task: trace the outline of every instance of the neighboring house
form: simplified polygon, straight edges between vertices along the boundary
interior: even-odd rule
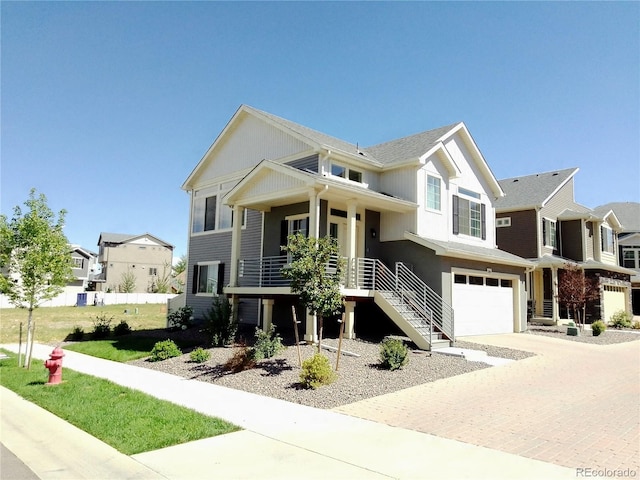
[[[635,270],[635,274],[631,276],[632,292],[632,310],[634,315],[640,315],[640,203],[634,202],[613,202],[595,208],[595,211],[600,214],[605,214],[610,211],[613,211],[620,222],[622,227],[618,235],[619,255],[619,263],[624,267]]]
[[[211,306],[212,296],[223,293],[231,297],[241,321],[266,326],[274,320],[284,327],[291,324],[291,306],[298,303],[279,271],[288,261],[281,248],[290,233],[301,232],[312,237],[329,236],[336,237],[348,265],[342,288],[345,300],[346,336],[351,337],[387,316],[422,348],[429,348],[439,337],[448,346],[456,336],[521,331],[526,328],[525,271],[532,263],[496,248],[494,202],[504,194],[463,122],[366,148],[340,140],[245,105],[241,106],[181,187],[191,194],[191,211],[186,303],[193,307],[197,319]],[[308,315],[303,325],[306,340],[316,340],[315,317]]]
[[[75,281],[68,285],[68,287],[76,287],[80,292],[87,291],[95,291],[97,283],[101,282],[95,278],[101,271],[101,267],[98,261],[98,255],[78,245],[71,245],[72,270]]]
[[[533,261],[535,268],[528,279],[528,288],[531,318],[547,323],[555,323],[570,316],[557,299],[559,273],[567,263],[580,266],[587,276],[598,279],[599,298],[588,306],[586,318],[588,322],[598,319],[608,321],[614,312],[621,309],[630,311],[630,275],[634,272],[620,266],[617,254],[617,235],[621,230],[620,222],[612,211],[598,213],[574,201],[574,178],[579,169],[572,168],[501,180],[500,185],[506,195],[496,201],[496,235],[499,248]]]
[[[124,278],[128,276],[135,279],[135,288],[132,293],[155,292],[159,281],[170,279],[174,246],[148,233],[137,235],[110,233],[102,232],[98,240],[99,252],[99,261],[102,267],[102,272],[97,278],[102,281],[100,289],[104,291],[121,291]]]

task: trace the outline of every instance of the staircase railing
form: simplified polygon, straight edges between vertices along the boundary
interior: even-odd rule
[[[455,341],[454,330],[454,319],[453,308],[444,301],[441,296],[435,292],[418,277],[403,263],[399,262],[395,263],[396,271],[396,277],[398,284],[398,290],[401,291],[408,304],[420,315],[422,311],[429,318],[429,322],[431,326],[436,328],[446,337],[451,341]]]

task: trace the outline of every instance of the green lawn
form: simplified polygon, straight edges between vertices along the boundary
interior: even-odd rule
[[[112,328],[123,320],[135,331],[161,329],[166,327],[166,304],[150,304],[124,305],[95,306],[78,307],[42,307],[34,309],[33,318],[35,325],[35,341],[40,343],[51,344],[59,343],[67,339],[76,326],[81,328],[88,334],[93,330],[94,322],[98,316],[114,317],[111,326]],[[0,343],[17,343],[19,338],[20,324],[23,324],[23,342],[25,341],[28,313],[25,309],[8,308],[0,310]]]
[[[4,352],[10,357],[0,361],[0,384],[29,401],[38,405],[128,455],[154,450],[177,444],[237,431],[239,428],[222,420],[204,415],[171,403],[102,379],[65,369],[63,383],[56,386],[45,386],[49,374],[40,370],[28,370],[18,367],[15,353]]]
[[[67,344],[63,349],[73,351],[96,357],[119,362],[126,362],[146,357],[148,356],[156,343],[167,338],[148,337],[136,335],[126,335],[128,336],[117,337],[101,340],[82,341],[77,343]],[[176,343],[179,348],[183,349],[196,346],[199,343],[181,340],[177,340]]]

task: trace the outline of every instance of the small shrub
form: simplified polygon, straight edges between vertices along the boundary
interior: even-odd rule
[[[273,357],[285,348],[282,343],[281,337],[275,333],[275,328],[272,324],[266,332],[256,326],[256,334],[255,332],[256,341],[252,350],[253,358],[257,361]]]
[[[385,338],[380,346],[380,363],[383,368],[391,370],[398,370],[408,363],[409,360],[408,355],[408,348],[400,339]]]
[[[175,311],[170,312],[167,316],[167,325],[170,330],[184,330],[188,328],[192,325],[192,320],[193,308],[188,306],[179,308]]]
[[[610,318],[610,325],[614,328],[618,329],[631,327],[632,323],[632,316],[623,310],[617,310]]]
[[[231,344],[234,340],[238,325],[236,320],[233,317],[232,307],[230,301],[224,296],[214,297],[212,306],[205,316],[205,331],[208,335],[212,346],[222,346]]]
[[[98,339],[106,338],[110,335],[111,331],[111,322],[113,321],[113,317],[105,314],[101,314],[96,316],[93,322],[94,327],[92,333],[93,338]]]
[[[210,352],[200,347],[199,347],[194,350],[190,352],[190,359],[192,362],[199,363],[203,363],[209,360],[211,356]]]
[[[165,360],[173,357],[180,356],[182,353],[178,346],[171,340],[164,340],[156,343],[153,348],[150,355],[149,360],[153,362]]]
[[[598,336],[603,332],[606,330],[606,325],[603,321],[599,320],[593,322],[591,326],[593,336]]]
[[[71,334],[71,339],[74,341],[79,341],[83,339],[85,331],[79,326],[75,326]]]
[[[223,366],[224,370],[234,373],[238,373],[242,371],[251,369],[255,367],[256,363],[253,357],[253,350],[244,345],[237,349],[236,349],[231,357]]]
[[[125,320],[121,320],[120,323],[115,326],[113,330],[114,335],[119,336],[130,334],[132,330],[128,324]]]
[[[330,384],[335,381],[337,376],[333,371],[327,357],[318,353],[313,356],[302,363],[302,370],[300,374],[300,382],[304,388],[309,388],[316,389],[324,385]]]
[[[640,321],[635,321],[632,326],[632,328],[638,330],[636,329],[640,329]]]

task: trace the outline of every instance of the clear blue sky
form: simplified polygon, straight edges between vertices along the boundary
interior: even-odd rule
[[[176,246],[176,257],[187,252],[189,196],[179,188],[241,103],[245,103],[340,138],[366,146],[464,120],[497,179],[577,166],[576,201],[590,207],[613,201],[640,201],[640,2],[438,2],[376,3],[68,2],[1,2],[1,211],[6,214],[26,200],[31,186],[47,196],[51,209],[67,209],[67,239],[95,251],[100,232],[151,233]]]

